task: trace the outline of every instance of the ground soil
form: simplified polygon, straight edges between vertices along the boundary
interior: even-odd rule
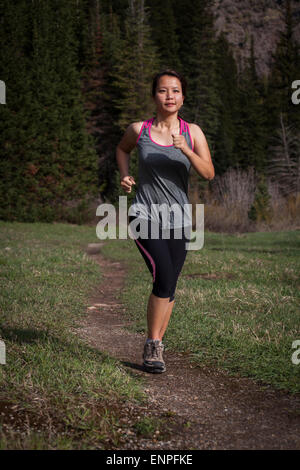
[[[122,263],[109,260],[100,253],[89,255],[100,265],[103,276],[102,281],[92,298],[88,307],[88,314],[77,333],[94,347],[109,354],[121,362],[131,374],[142,375],[144,379],[144,389],[148,396],[148,403],[141,405],[124,404],[120,408],[120,436],[117,446],[112,444],[110,448],[129,449],[162,449],[166,450],[223,449],[300,449],[300,397],[242,377],[233,377],[224,371],[213,368],[195,366],[187,355],[166,350],[164,354],[167,370],[164,374],[149,374],[142,369],[142,354],[145,336],[125,329],[130,325],[124,306],[116,298],[116,294],[123,290],[126,268]],[[160,420],[163,424],[155,433],[139,433],[134,423],[146,416]]]

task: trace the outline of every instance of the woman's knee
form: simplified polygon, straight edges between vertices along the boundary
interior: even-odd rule
[[[159,297],[165,298],[169,297],[173,294],[173,290],[174,282],[173,278],[169,275],[168,277],[164,277],[160,278],[159,276],[157,277],[153,285],[153,289],[152,290],[153,294]]]

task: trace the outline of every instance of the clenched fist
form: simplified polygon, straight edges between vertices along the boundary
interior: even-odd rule
[[[122,178],[120,183],[123,189],[128,193],[130,193],[132,188],[132,185],[135,184],[136,184],[134,178],[131,176],[126,176]]]
[[[184,136],[179,134],[173,134],[172,132],[173,143],[174,147],[179,149],[183,152],[187,151],[189,148],[186,140]]]

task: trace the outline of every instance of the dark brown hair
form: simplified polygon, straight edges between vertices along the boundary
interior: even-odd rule
[[[172,76],[173,76],[179,79],[181,83],[182,91],[183,96],[185,97],[186,95],[187,83],[185,78],[179,73],[174,70],[170,69],[166,69],[158,73],[153,77],[152,86],[152,97],[154,97],[156,92],[157,85],[160,78],[161,77],[165,75]]]

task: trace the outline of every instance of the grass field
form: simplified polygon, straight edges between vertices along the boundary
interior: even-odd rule
[[[292,347],[293,341],[300,340],[300,231],[293,232],[253,233],[238,235],[230,235],[205,232],[204,247],[197,251],[189,251],[177,285],[174,310],[164,340],[169,349],[189,353],[192,360],[199,364],[204,364],[225,369],[230,372],[252,377],[279,388],[294,392],[300,392],[300,364],[292,364],[292,354],[296,352]],[[132,239],[122,241],[108,240],[103,251],[108,256],[126,261],[130,272],[122,297],[128,312],[135,321],[135,331],[146,331],[146,309],[148,298],[152,288],[152,278]]]
[[[1,316],[0,327],[0,338],[6,342],[6,365],[0,365],[0,449],[68,449],[103,448],[107,439],[113,442],[117,439],[118,415],[117,410],[120,403],[144,399],[139,383],[115,360],[97,351],[78,339],[71,331],[85,314],[90,290],[101,283],[101,275],[99,265],[90,260],[83,251],[88,243],[97,242],[94,228],[59,224],[2,223],[0,227]],[[7,402],[12,419],[11,424],[3,424],[2,417]]]
[[[141,390],[141,379],[137,379],[117,361],[90,347],[72,332],[86,313],[89,295],[101,281],[100,267],[85,255],[84,249],[88,243],[98,242],[94,227],[57,224],[0,223],[0,228],[1,315],[0,326],[0,339],[5,341],[7,354],[6,365],[0,365],[0,449],[80,449],[105,448],[105,441],[117,442],[118,410],[120,403],[142,402],[145,398]],[[226,369],[231,373],[249,376],[290,392],[300,392],[300,366],[292,363],[292,342],[300,338],[299,323],[299,299],[300,231],[290,232],[244,234],[239,236],[205,233],[205,242],[202,250],[189,252],[177,286],[175,307],[165,339],[168,349],[190,353],[190,358],[197,363]],[[127,264],[129,273],[121,298],[127,307],[127,313],[134,321],[132,328],[136,331],[146,331],[146,305],[152,286],[152,279],[133,240],[106,240],[103,253],[113,259],[121,260]],[[1,407],[6,403],[16,411],[11,425],[1,426]],[[28,420],[24,423],[21,419],[26,415]]]

